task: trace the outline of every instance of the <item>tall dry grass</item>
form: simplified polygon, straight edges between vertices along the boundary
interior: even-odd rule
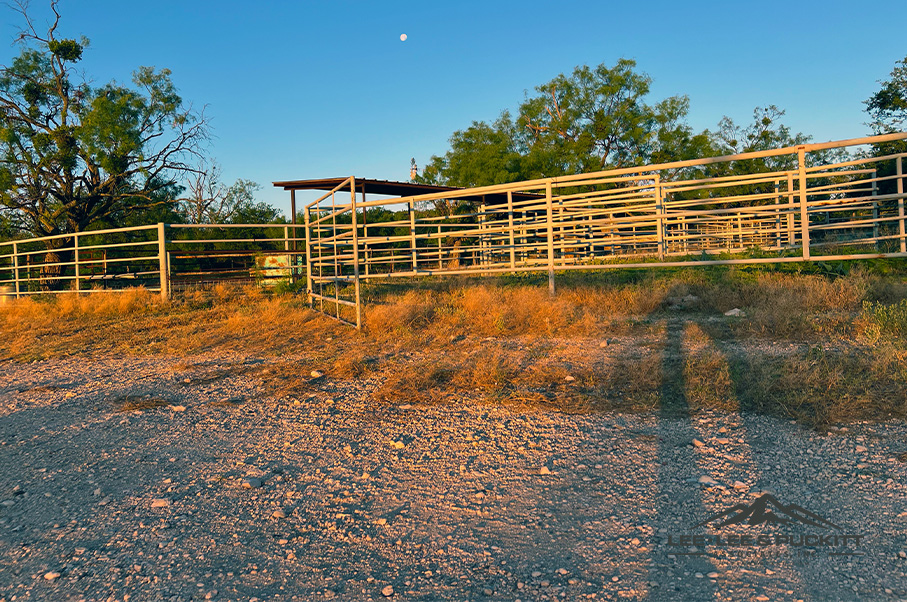
[[[376,403],[435,403],[466,396],[492,403],[570,411],[679,409],[688,413],[708,409],[767,412],[818,425],[856,418],[907,415],[907,377],[903,333],[891,324],[907,324],[907,285],[897,277],[881,277],[856,270],[838,278],[782,273],[690,271],[601,280],[568,278],[552,299],[545,287],[507,279],[424,281],[409,287],[371,288],[365,311],[365,330],[360,333],[310,310],[301,296],[271,296],[256,288],[240,289],[224,286],[180,295],[168,304],[144,290],[21,300],[0,307],[0,358],[24,360],[73,355],[124,354],[186,356],[206,352],[251,354],[292,359],[249,372],[274,396],[298,396],[329,392],[338,380],[373,378],[381,383],[371,395]],[[737,306],[748,314],[745,319],[726,319],[722,313]],[[598,346],[611,337],[624,341],[616,348]],[[326,375],[315,380],[308,373],[316,368]],[[846,352],[814,351],[838,346]],[[776,348],[766,339],[786,342]]]

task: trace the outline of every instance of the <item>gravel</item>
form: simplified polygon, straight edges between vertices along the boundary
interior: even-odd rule
[[[266,359],[238,354],[229,357],[60,359],[0,366],[0,600],[454,600],[907,600],[907,463],[907,424],[850,424],[822,434],[770,417],[714,412],[679,418],[654,414],[566,414],[508,409],[468,398],[441,405],[386,405],[369,401],[379,379],[337,383],[320,377],[321,394],[279,399],[264,397],[248,367],[268,363],[293,363],[295,358]],[[739,503],[745,507],[767,491],[784,504],[796,504],[864,539],[844,550],[862,555],[829,556],[826,549],[776,545],[752,550],[670,544],[668,536],[711,534],[830,533],[804,525],[739,525],[718,530],[692,526]],[[149,399],[144,409],[122,412],[118,407],[124,400]]]

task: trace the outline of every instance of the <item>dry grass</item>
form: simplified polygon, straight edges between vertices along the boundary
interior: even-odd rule
[[[874,276],[857,270],[845,277],[728,271],[718,274],[692,270],[670,274],[604,279],[569,277],[553,299],[543,286],[507,279],[424,281],[408,288],[371,288],[365,311],[366,329],[361,333],[311,312],[299,296],[266,296],[261,290],[220,287],[184,295],[167,304],[146,291],[22,300],[0,307],[0,358],[26,360],[57,356],[119,354],[186,356],[214,350],[284,358],[256,366],[238,365],[208,370],[185,361],[174,366],[192,385],[242,373],[258,378],[267,394],[285,397],[326,393],[336,381],[375,377],[381,383],[371,396],[378,403],[438,403],[455,396],[518,407],[577,412],[605,410],[661,410],[684,413],[710,409],[768,412],[814,424],[907,415],[907,374],[903,341],[891,324],[907,324],[906,286],[902,278]],[[745,319],[727,320],[720,314],[736,306],[748,313]],[[615,336],[625,343],[600,349],[598,343]],[[779,354],[768,341],[796,345]],[[309,376],[314,368],[326,373],[321,379]]]
[[[134,395],[128,395],[123,397],[115,399],[113,404],[118,412],[124,412],[144,411],[168,407],[172,405],[170,401],[162,398]]]

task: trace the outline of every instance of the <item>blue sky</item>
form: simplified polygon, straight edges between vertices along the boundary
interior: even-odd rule
[[[225,181],[241,177],[261,183],[260,200],[288,208],[288,194],[270,187],[273,180],[351,176],[407,180],[410,156],[423,166],[431,155],[445,152],[450,134],[476,120],[492,120],[505,108],[515,109],[527,91],[580,64],[613,63],[624,56],[654,79],[651,101],[682,93],[691,99],[690,123],[697,129],[712,128],[724,114],[747,123],[755,107],[776,104],[787,112],[784,123],[818,141],[866,135],[864,101],[907,53],[903,25],[907,20],[907,2],[888,2],[868,9],[855,2],[538,2],[534,1],[384,2],[252,2],[196,0],[140,2],[104,0],[62,0],[61,34],[73,37],[85,34],[92,42],[81,65],[94,82],[126,81],[140,64],[168,68],[184,99],[205,110],[215,132],[209,153],[223,165]],[[0,39],[12,41],[20,23],[14,13],[0,7]],[[40,24],[50,15],[45,2],[33,0],[32,11]],[[19,49],[0,43],[0,62],[5,64]]]

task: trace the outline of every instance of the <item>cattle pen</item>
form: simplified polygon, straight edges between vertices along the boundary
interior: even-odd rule
[[[264,285],[303,279],[311,307],[357,328],[362,326],[361,282],[432,276],[546,272],[552,293],[557,271],[844,260],[907,256],[903,147],[892,144],[907,138],[907,132],[885,135],[543,179],[474,188],[426,187],[346,177],[327,180],[274,182],[291,193],[292,217],[289,224],[160,224],[0,242],[0,284],[13,296],[65,291],[114,291],[140,284],[166,298],[182,287],[227,280],[254,281]],[[321,187],[325,194],[301,207],[301,222],[296,218],[296,191]],[[366,198],[369,191],[383,198]]]

